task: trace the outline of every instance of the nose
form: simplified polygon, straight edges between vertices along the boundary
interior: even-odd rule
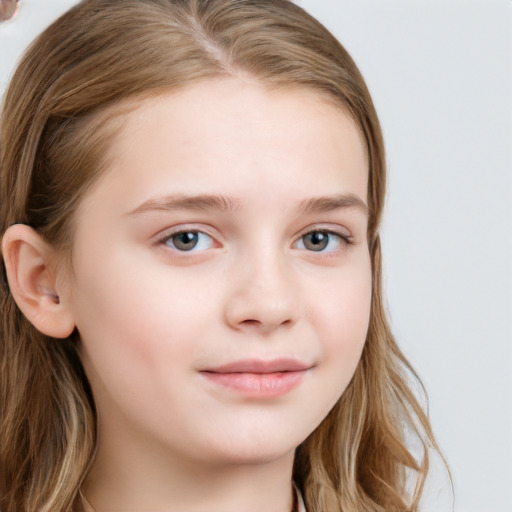
[[[277,258],[263,258],[259,257],[250,263],[246,260],[239,266],[240,270],[232,273],[230,279],[233,284],[230,295],[226,303],[226,320],[230,327],[240,331],[252,330],[264,334],[269,334],[280,328],[289,327],[295,324],[300,315],[300,304],[297,284],[291,268]]]

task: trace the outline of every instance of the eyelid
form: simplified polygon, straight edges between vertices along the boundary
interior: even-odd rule
[[[199,224],[191,223],[189,224],[179,224],[166,228],[153,237],[152,245],[159,246],[166,246],[166,241],[171,237],[178,234],[186,232],[195,232],[204,234],[213,239],[215,246],[211,248],[219,248],[223,247],[223,242],[219,240],[221,238],[216,230],[209,226],[204,224]],[[354,238],[350,230],[344,226],[331,223],[320,223],[310,225],[304,228],[294,237],[293,246],[299,242],[299,240],[308,234],[316,231],[334,235],[340,237],[344,243],[349,244],[354,243]],[[177,249],[173,250],[167,246],[167,249],[176,253],[184,255],[188,254],[191,255],[195,252],[205,252],[207,249],[200,251],[181,251]],[[317,254],[321,254],[320,250]]]
[[[200,233],[209,236],[214,242],[216,246],[212,248],[217,248],[222,247],[222,243],[219,241],[219,237],[217,233],[211,233],[214,230],[203,224],[195,224],[180,224],[166,228],[153,237],[153,245],[160,246],[166,246],[165,242],[170,238],[181,233],[194,232]],[[173,252],[186,254],[187,252],[190,254],[194,252],[205,252],[203,251],[180,251],[177,249],[174,250],[168,247],[168,249],[173,251]]]
[[[349,242],[352,242],[354,238],[350,230],[343,226],[337,224],[329,223],[322,223],[310,225],[303,229],[296,235],[295,240],[296,241],[301,238],[310,233],[316,231],[331,234],[337,235]]]
[[[320,258],[324,259],[333,257],[339,255],[351,245],[354,243],[353,237],[348,229],[339,225],[327,224],[323,224],[311,225],[301,231],[292,244],[292,248],[300,251],[309,257]],[[327,246],[318,250],[306,247],[304,239],[306,236],[315,232],[322,233],[329,236]],[[334,244],[336,247],[328,247]]]

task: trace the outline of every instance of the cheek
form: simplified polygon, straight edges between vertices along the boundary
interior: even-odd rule
[[[188,280],[168,279],[164,276],[148,271],[148,267],[118,258],[112,258],[113,264],[103,260],[102,265],[96,265],[91,257],[90,263],[81,265],[77,276],[76,295],[74,299],[76,325],[81,336],[85,354],[103,375],[113,370],[121,376],[130,373],[133,379],[144,378],[144,373],[160,366],[172,367],[173,361],[190,359],[195,350],[194,340],[199,338],[204,321],[209,321],[209,310],[204,306],[205,299]]]
[[[137,267],[119,262],[115,265],[104,265],[102,271],[92,268],[93,275],[83,266],[76,299],[77,327],[82,340],[82,358],[87,375],[91,384],[97,405],[105,421],[122,422],[125,414],[134,421],[145,417],[151,425],[168,424],[163,403],[177,408],[181,402],[182,383],[188,382],[192,365],[200,348],[198,341],[204,338],[204,334],[211,322],[211,300],[209,308],[205,297],[212,296],[193,293],[192,283],[178,279],[168,280],[162,275],[157,276],[147,270],[136,272],[129,270]]]
[[[325,291],[324,300],[318,309],[315,321],[318,329],[322,332],[323,346],[323,357],[326,363],[330,368],[340,379],[338,384],[343,390],[349,382],[358,364],[367,334],[370,315],[372,291],[371,269],[369,260],[362,259],[361,264],[344,273],[330,283],[329,288]]]
[[[366,254],[357,261],[357,265],[352,265],[344,269],[329,282],[324,294],[324,299],[319,310],[324,317],[323,321],[330,326],[329,330],[338,338],[345,340],[348,344],[357,343],[361,336],[365,337],[368,327],[372,293],[372,284],[371,267],[369,258]]]
[[[330,275],[330,279],[310,280],[309,322],[316,334],[320,350],[315,371],[316,380],[314,390],[305,400],[308,412],[312,415],[312,430],[322,422],[347,388],[357,368],[366,339],[369,323],[372,289],[371,268],[368,255],[361,254],[354,264],[349,265]]]

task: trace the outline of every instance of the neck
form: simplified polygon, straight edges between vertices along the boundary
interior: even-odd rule
[[[293,453],[289,453],[279,459],[263,463],[230,463],[216,464],[203,461],[185,460],[161,449],[155,452],[147,446],[139,450],[132,446],[129,450],[105,450],[100,443],[97,457],[83,487],[83,491],[95,512],[118,510],[149,510],[153,512],[206,512],[259,512],[263,510],[270,512],[289,512],[292,508],[293,499],[292,478]]]

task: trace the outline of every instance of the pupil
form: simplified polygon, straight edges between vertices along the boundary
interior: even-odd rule
[[[314,251],[319,251],[323,250],[327,246],[329,238],[328,234],[320,232],[313,232],[307,235],[306,235],[304,240],[304,244],[306,248]]]
[[[196,246],[198,242],[198,233],[190,232],[185,232],[177,234],[173,238],[173,242],[176,248],[186,251],[192,250]]]

